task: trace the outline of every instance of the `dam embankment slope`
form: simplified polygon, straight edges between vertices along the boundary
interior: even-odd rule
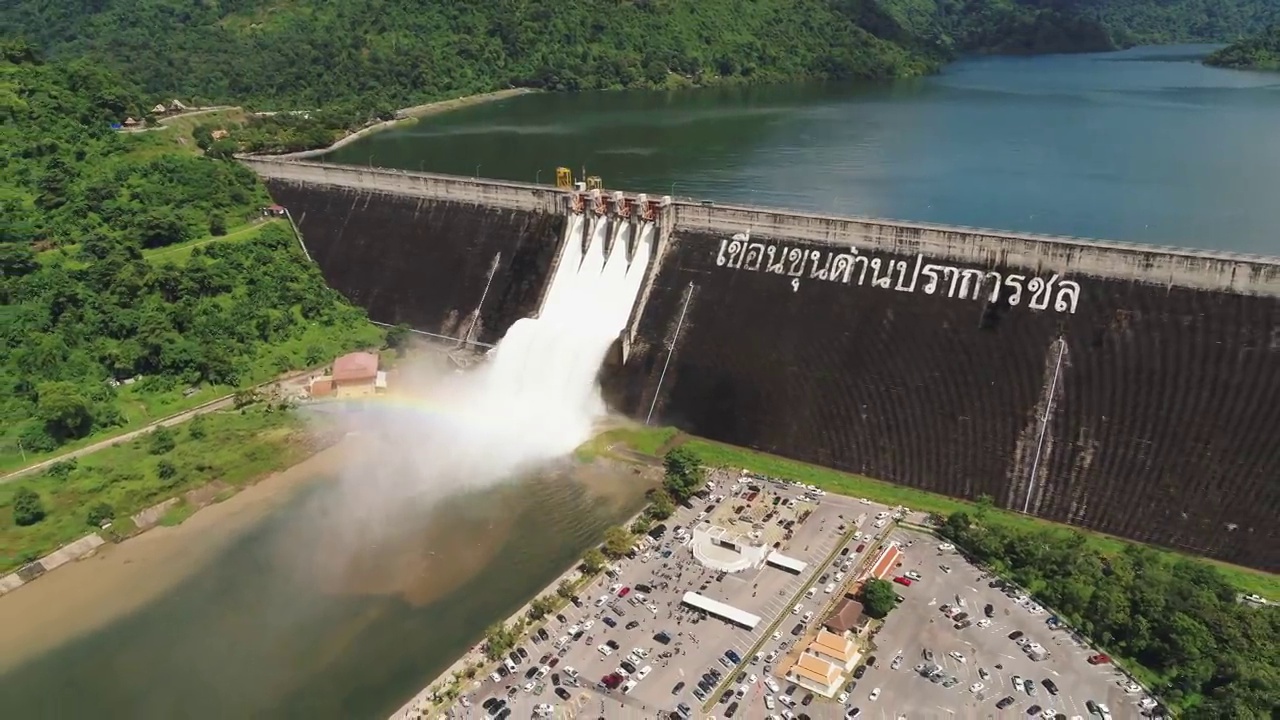
[[[1280,392],[1280,259],[687,202],[661,204],[657,249],[627,330],[600,375],[610,406],[635,418],[673,424],[693,434],[961,498],[992,497],[1001,507],[1274,572],[1280,571]],[[495,343],[515,319],[536,313],[560,251],[566,214],[594,210],[589,197],[541,186],[318,164],[249,161],[299,223],[308,248],[335,287],[368,309],[374,319],[453,336],[467,332],[469,313],[481,318],[476,338]]]

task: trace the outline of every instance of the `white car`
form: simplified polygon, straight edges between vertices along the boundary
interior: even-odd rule
[[[1056,709],[1049,708],[1045,708],[1040,716],[1046,720],[1052,720],[1057,713]]]
[[[880,695],[880,688],[876,687],[871,692],[869,695],[869,701],[876,701]]]
[[[615,594],[621,590],[622,586],[620,583],[613,583],[609,588],[609,594]]]
[[[1131,682],[1123,685],[1122,688],[1126,694],[1132,694],[1137,693],[1141,691],[1141,688],[1138,684]]]
[[[567,635],[571,636],[575,635],[580,630],[584,628],[577,624],[573,624],[566,629]]]
[[[770,664],[774,663],[780,654],[778,650],[774,650],[767,655],[765,659],[765,662]]]
[[[773,695],[765,695],[764,701],[767,709],[772,711],[776,706],[776,704]]]
[[[551,717],[554,712],[553,706],[549,704],[543,703],[536,706],[533,711],[535,716],[540,717]]]
[[[566,646],[570,640],[570,636],[560,636],[554,645],[557,649],[562,648]]]
[[[613,650],[608,645],[602,644],[597,647],[598,652],[604,656],[608,656],[612,654]]]
[[[803,620],[806,624],[811,621],[814,615],[815,614],[811,611],[804,613]]]
[[[658,604],[651,602],[644,606],[656,615],[659,610]]]
[[[827,594],[831,594],[835,590],[836,584],[834,583],[830,583],[825,587],[824,592]]]
[[[629,680],[622,686],[621,691],[624,694],[628,694],[637,686],[637,681],[633,679]]]
[[[594,620],[589,619],[583,622],[581,626],[581,630],[586,631],[591,629],[594,625]]]
[[[810,587],[806,592],[805,598],[812,599],[815,595],[817,591],[817,587]]]
[[[633,648],[632,653],[640,658],[647,658],[650,653],[649,649],[643,648]]]
[[[949,656],[959,662],[963,663],[967,663],[967,659],[963,654],[958,651],[953,651],[949,653]]]
[[[977,622],[976,626],[979,628],[987,628],[992,624],[990,619],[982,619]]]
[[[844,704],[848,701],[849,697],[848,692],[842,692],[836,697],[838,704]]]
[[[837,572],[834,577],[834,581],[838,583],[844,580],[844,572]]]
[[[890,669],[892,670],[896,670],[900,668],[903,662],[903,657],[899,655],[895,657],[891,664]]]
[[[775,693],[775,694],[779,691],[779,687],[777,683],[770,677],[765,677],[764,683],[771,693]]]
[[[491,673],[489,677],[496,683],[500,683],[503,677],[499,673],[495,671],[495,672]]]
[[[918,581],[922,580],[922,576],[917,571],[911,570],[905,573],[906,577],[914,581]]]
[[[887,519],[882,519],[876,521],[873,525],[874,528],[880,529],[884,528],[887,524]]]
[[[527,692],[532,692],[535,686],[535,681],[528,681],[523,687],[523,691],[529,693]]]
[[[777,700],[788,707],[795,707],[796,701],[792,697],[782,694],[776,696]]]
[[[800,604],[796,604],[793,608],[792,610],[792,614],[800,614],[800,613],[803,608],[804,607]]]
[[[1011,679],[1011,683],[1014,688],[1021,690],[1024,685],[1024,680],[1020,676],[1014,675]]]
[[[955,549],[955,545],[948,543],[943,543],[938,546],[939,551],[951,551]]]
[[[636,673],[635,679],[638,681],[645,679],[652,670],[651,666],[645,665]]]
[[[758,681],[758,677],[753,673],[749,675],[747,682],[748,685],[755,685]]]
[[[771,635],[772,640],[776,641],[780,639],[782,635],[782,634],[780,630],[775,630],[775,632]]]
[[[610,599],[610,595],[602,595],[595,601],[594,605],[597,607],[601,607],[605,605]]]
[[[563,674],[576,679],[579,675],[578,671],[571,666],[565,666],[562,670]]]
[[[641,658],[633,652],[626,657],[627,661],[634,665],[639,665],[641,661]]]
[[[980,682],[975,682],[969,687],[969,691],[975,694],[983,690],[985,686]]]

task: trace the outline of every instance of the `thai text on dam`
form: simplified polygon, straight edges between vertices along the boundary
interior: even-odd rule
[[[798,292],[803,278],[852,285],[856,273],[856,285],[863,286],[871,272],[870,287],[913,293],[918,287],[926,294],[965,300],[987,300],[994,303],[1003,299],[1011,306],[1020,306],[1026,293],[1028,307],[1033,310],[1048,310],[1051,306],[1055,312],[1075,314],[1081,289],[1079,284],[1053,273],[1047,278],[1010,273],[1006,276],[997,271],[929,263],[923,254],[917,253],[913,265],[910,260],[890,259],[861,254],[852,246],[835,250],[819,250],[768,242],[752,242],[746,232],[722,240],[716,259],[716,266],[736,270],[770,273],[790,277],[793,292]]]

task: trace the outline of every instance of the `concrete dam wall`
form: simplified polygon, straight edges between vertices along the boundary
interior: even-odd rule
[[[1227,254],[678,202],[644,211],[660,223],[660,241],[629,326],[600,376],[611,406],[642,421],[673,424],[698,435],[961,498],[990,495],[1001,507],[1246,565],[1280,572],[1280,349],[1280,260]],[[474,338],[495,343],[515,319],[536,313],[562,244],[564,218],[571,212],[614,212],[589,195],[530,185],[317,164],[250,161],[300,226],[308,247],[332,284],[381,319],[460,338],[467,332],[469,313],[481,318]]]
[[[390,172],[314,164],[249,161],[263,177],[274,200],[288,209],[310,254],[331,286],[367,311],[371,319],[478,344],[494,345],[515,321],[536,312],[564,233],[566,214],[559,210],[565,196],[547,189],[501,193],[480,183],[470,188],[456,179],[444,184],[427,181],[427,176],[408,176]]]
[[[671,235],[636,327],[627,363],[607,368],[605,384],[614,406],[642,420],[648,415],[702,436],[961,498],[990,495],[1000,506],[1113,534],[1274,571],[1280,570],[1280,387],[1280,263],[1265,258],[822,217],[677,202],[670,212]]]

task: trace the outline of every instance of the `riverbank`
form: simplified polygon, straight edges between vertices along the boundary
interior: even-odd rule
[[[417,720],[434,717],[451,706],[458,696],[466,693],[468,688],[478,683],[475,678],[487,676],[500,661],[490,660],[485,653],[486,638],[482,638],[434,678],[390,716],[389,720]],[[558,591],[567,582],[575,594],[580,594],[605,577],[605,572],[587,573],[582,559],[575,559],[573,563],[506,618],[500,625],[505,628],[514,628],[516,635],[514,646],[522,644],[530,634],[544,625],[547,617],[552,617],[570,601]],[[641,464],[622,456],[611,455],[607,457],[596,456],[580,461],[583,467],[591,467],[610,472],[628,472],[647,476],[656,485],[660,483],[661,469],[641,468]],[[539,598],[551,598],[555,606],[545,615],[535,619],[531,611]],[[648,511],[648,503],[620,525],[628,529]],[[598,549],[600,544],[591,547]]]
[[[16,592],[0,597],[0,625],[6,628],[6,643],[0,643],[0,673],[138,610],[200,571],[243,531],[291,500],[309,481],[342,466],[350,449],[348,441],[340,441],[278,472],[267,472],[242,486],[238,491],[218,498],[176,525],[162,524],[115,544],[107,543],[90,556],[67,565]]]
[[[301,160],[319,157],[342,148],[372,134],[395,127],[414,123],[422,118],[475,105],[494,102],[539,91],[529,88],[513,88],[471,95],[404,108],[397,110],[393,119],[374,123],[348,134],[326,147],[276,155],[271,157],[287,160]]]

